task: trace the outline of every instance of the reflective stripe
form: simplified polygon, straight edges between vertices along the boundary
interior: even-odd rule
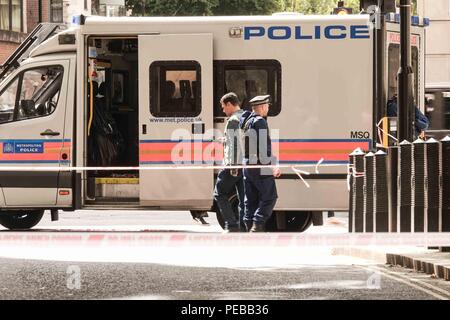
[[[329,139],[307,140],[298,139],[272,140],[272,148],[273,152],[278,158],[280,163],[307,163],[316,162],[323,158],[325,163],[343,163],[348,162],[348,155],[357,148],[367,151],[371,148],[371,140],[359,139]],[[215,142],[175,142],[171,141],[163,142],[159,141],[154,143],[148,141],[140,143],[140,164],[169,164],[176,163],[172,157],[172,153],[186,161],[196,163],[221,163],[223,156],[223,144]]]
[[[61,154],[64,153],[69,157],[71,152],[71,140],[0,140],[0,163],[69,163],[70,159],[61,160]],[[29,148],[20,148],[21,145],[29,145]]]

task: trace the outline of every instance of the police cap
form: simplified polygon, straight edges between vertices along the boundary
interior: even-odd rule
[[[249,104],[253,107],[264,104],[269,104],[270,102],[270,95],[260,95],[262,96],[257,96],[253,98],[249,101]]]

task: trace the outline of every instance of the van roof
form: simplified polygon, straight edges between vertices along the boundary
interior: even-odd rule
[[[87,16],[83,24],[87,25],[118,24],[118,25],[127,24],[178,23],[224,23],[237,22],[244,23],[267,22],[271,23],[276,22],[305,21],[331,22],[332,21],[365,21],[369,20],[369,15],[365,14],[357,15],[303,15],[297,14],[295,15],[284,15],[262,16],[210,16],[162,17],[114,17],[92,16]]]
[[[188,17],[111,17],[89,16],[82,19],[78,17],[74,17],[74,21],[81,21],[82,33],[87,34],[103,34],[108,33],[121,34],[130,33],[151,32],[157,31],[162,32],[161,28],[165,25],[169,25],[173,27],[182,26],[207,25],[208,28],[212,25],[231,25],[240,26],[248,24],[285,24],[306,23],[310,24],[317,23],[321,24],[334,23],[354,23],[367,25],[370,20],[370,16],[365,13],[360,15],[286,15],[264,16],[210,16]],[[150,26],[158,26],[159,30],[152,30]]]

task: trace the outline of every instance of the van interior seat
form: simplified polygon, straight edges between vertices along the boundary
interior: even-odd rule
[[[181,80],[179,81],[180,85],[180,93],[182,98],[191,98],[192,94],[191,85],[189,80]]]
[[[249,110],[251,109],[250,106],[249,102],[252,98],[256,96],[257,94],[256,80],[255,80],[247,79],[249,80],[245,80],[245,94],[246,94],[242,102],[242,105],[243,109]]]
[[[32,117],[36,115],[36,112],[35,105],[33,100],[21,100],[20,103],[20,107],[22,116],[25,117]]]
[[[179,81],[180,85],[180,92],[182,100],[182,109],[185,110],[192,110],[193,102],[191,96],[192,98],[192,93],[191,84],[189,80],[181,80]]]
[[[198,81],[192,81],[192,90],[194,101],[197,99],[197,93],[198,87],[197,89]]]
[[[174,98],[175,90],[175,83],[172,81],[166,81],[164,86],[163,95],[163,99],[161,99],[165,102],[167,102]]]

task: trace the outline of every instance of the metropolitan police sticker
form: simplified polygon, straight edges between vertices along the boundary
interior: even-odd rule
[[[43,143],[41,142],[17,142],[15,143],[15,147],[14,149],[15,153],[43,153],[44,151]]]
[[[7,142],[3,144],[3,153],[14,153],[14,144],[9,142]]]

